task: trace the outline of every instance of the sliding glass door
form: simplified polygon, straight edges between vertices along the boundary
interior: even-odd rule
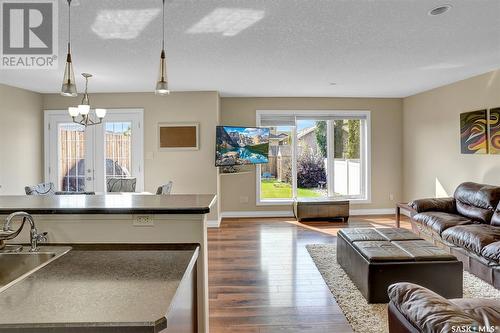
[[[45,180],[54,183],[58,191],[77,192],[89,191],[106,192],[106,180],[110,178],[136,178],[136,191],[143,191],[143,134],[141,126],[142,118],[142,110],[108,110],[108,113],[102,125],[85,127],[71,122],[66,111],[46,111],[45,118]]]
[[[296,198],[301,199],[305,198],[310,199],[333,198],[369,201],[369,142],[367,134],[369,130],[369,111],[258,111],[257,118],[257,125],[271,128],[269,163],[259,166],[257,186],[258,190],[257,204],[277,204],[290,202]]]

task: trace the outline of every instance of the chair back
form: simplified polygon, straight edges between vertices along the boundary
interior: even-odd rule
[[[107,181],[107,192],[135,192],[136,186],[136,178],[108,178]]]
[[[55,193],[55,188],[54,183],[51,182],[47,183],[43,183],[32,186],[25,186],[25,191],[26,195],[54,195]]]
[[[172,189],[173,183],[174,182],[170,181],[166,184],[162,185],[158,187],[156,194],[159,195],[168,195],[170,194]]]

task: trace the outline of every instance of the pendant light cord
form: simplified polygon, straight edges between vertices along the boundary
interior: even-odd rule
[[[162,23],[163,21],[162,30],[162,50],[164,50],[165,46],[164,47],[165,43],[165,0],[162,0],[163,4],[162,11],[163,9],[162,16]]]
[[[68,53],[70,53],[71,34],[71,0],[67,0],[68,4],[68,39]]]

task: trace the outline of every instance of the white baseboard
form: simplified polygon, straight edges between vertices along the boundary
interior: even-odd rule
[[[207,227],[210,228],[219,228],[220,226],[221,221],[221,217],[220,217],[216,220],[207,220]]]
[[[292,217],[294,216],[292,211],[225,211],[227,212],[222,212],[221,217],[224,218],[242,218],[249,217],[247,218],[256,217]]]
[[[278,217],[292,217],[294,216],[292,211],[226,211],[221,213],[221,218],[239,218]],[[350,210],[350,215],[354,216],[365,215],[384,215],[395,214],[395,208],[384,208],[382,209],[356,209]]]
[[[354,216],[365,215],[386,215],[395,214],[395,208],[382,208],[380,209],[351,209],[350,211],[350,215]]]

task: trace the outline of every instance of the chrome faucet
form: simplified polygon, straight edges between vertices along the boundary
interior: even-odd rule
[[[31,245],[30,252],[36,252],[38,249],[38,243],[41,242],[47,241],[47,232],[38,233],[33,217],[29,214],[25,212],[16,212],[9,215],[4,222],[3,229],[0,233],[0,250],[5,247],[5,241],[17,237],[22,230],[26,221],[28,221],[31,227],[30,232],[30,241]],[[17,230],[12,230],[11,225],[13,220],[18,217],[23,218],[22,222],[20,226]]]

